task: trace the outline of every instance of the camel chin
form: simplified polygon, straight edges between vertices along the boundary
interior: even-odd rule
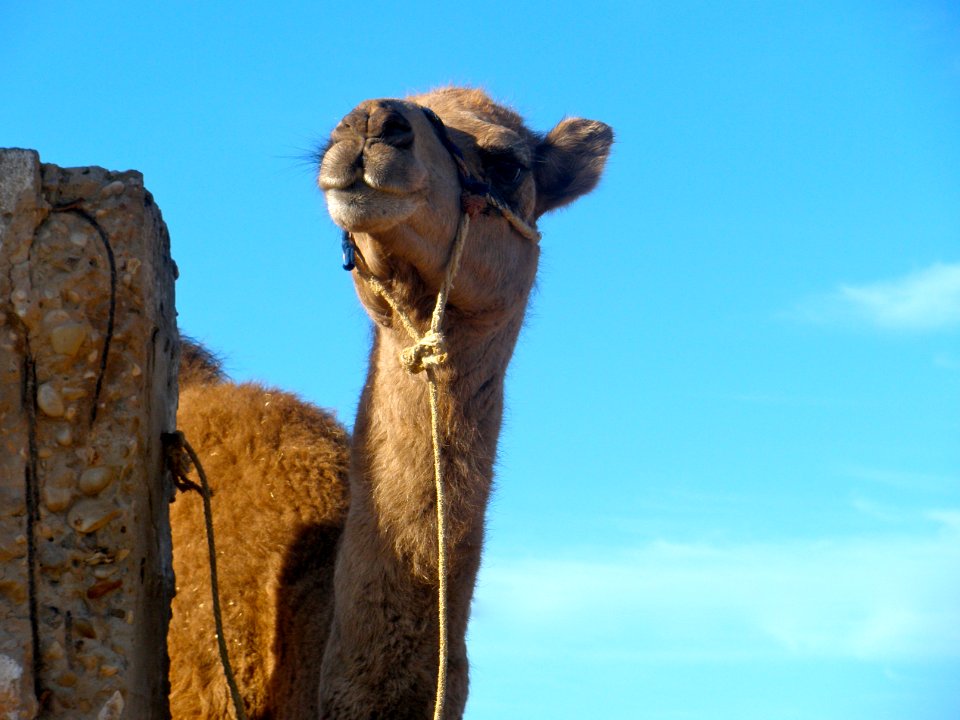
[[[348,232],[357,233],[372,233],[383,232],[402,223],[411,217],[418,209],[420,204],[415,196],[390,193],[359,184],[346,189],[329,189],[324,192],[330,216],[337,225]]]

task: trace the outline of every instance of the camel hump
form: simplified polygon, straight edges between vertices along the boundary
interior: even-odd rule
[[[179,383],[181,387],[197,384],[214,384],[222,382],[228,379],[223,369],[221,359],[211,351],[190,337],[181,335],[181,345],[179,375]]]

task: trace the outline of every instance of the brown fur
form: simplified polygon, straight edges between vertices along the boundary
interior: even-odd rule
[[[289,394],[249,383],[235,384],[221,380],[223,372],[209,352],[191,343],[182,344],[180,405],[177,424],[200,455],[213,489],[214,526],[218,544],[218,567],[225,626],[232,660],[251,718],[295,718],[315,716],[316,712],[284,712],[285,707],[315,708],[319,666],[310,660],[325,643],[329,618],[334,551],[346,508],[347,435],[331,416]],[[171,660],[171,709],[173,718],[233,718],[215,641],[204,524],[200,496],[181,493],[171,507],[177,591],[168,643]]]
[[[251,717],[354,720],[430,718],[437,672],[436,524],[428,405],[424,380],[401,369],[397,355],[411,342],[381,299],[358,281],[357,292],[377,328],[350,449],[349,504],[344,497],[344,434],[329,417],[285,394],[221,381],[217,372],[190,370],[181,397],[180,424],[218,481],[215,508],[228,639]],[[320,165],[319,181],[334,220],[352,234],[369,270],[388,286],[423,330],[426,326],[460,216],[460,188],[455,166],[419,105],[430,107],[441,117],[475,176],[491,181],[494,192],[529,222],[595,187],[612,143],[612,131],[600,122],[566,119],[546,136],[529,131],[518,116],[477,90],[448,88],[407,100],[379,100],[362,103],[337,126]],[[518,335],[537,265],[539,247],[515,232],[500,214],[487,210],[473,221],[445,321],[451,360],[437,371],[447,496],[450,655],[446,720],[461,718],[467,694],[466,626],[478,566],[502,412],[504,375]],[[178,592],[170,641],[174,717],[228,718],[225,687],[216,661],[197,498],[182,497],[174,504],[173,521]]]

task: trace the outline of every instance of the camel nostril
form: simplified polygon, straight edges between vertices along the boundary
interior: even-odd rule
[[[391,109],[385,108],[378,112],[374,112],[369,119],[367,130],[369,138],[377,138],[385,143],[398,148],[406,148],[411,146],[414,138],[414,133],[411,124],[401,112]]]
[[[335,139],[343,139],[344,136],[360,136],[364,135],[368,120],[368,114],[366,110],[362,108],[357,108],[344,117],[336,127],[332,134]]]

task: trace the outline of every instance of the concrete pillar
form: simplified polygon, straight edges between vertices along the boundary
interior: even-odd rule
[[[167,230],[140,173],[43,165],[33,150],[0,150],[0,720],[26,720],[34,717],[79,720],[149,720],[166,717],[166,635],[173,584],[168,506],[172,484],[163,462],[161,433],[175,429],[177,336],[174,305],[175,266],[170,257]]]

